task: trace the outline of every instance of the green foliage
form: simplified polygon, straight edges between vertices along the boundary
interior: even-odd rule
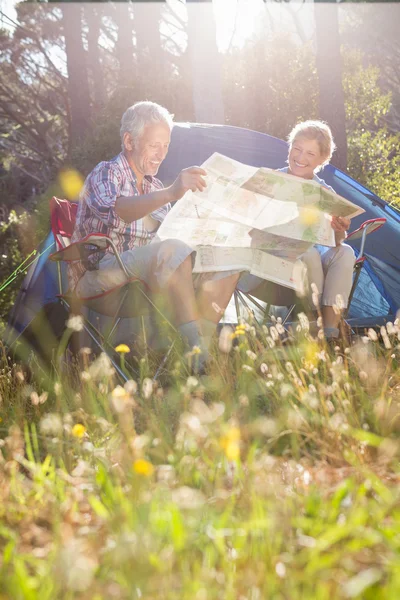
[[[365,185],[385,200],[395,206],[400,206],[400,134],[391,134],[387,129],[384,118],[389,113],[391,106],[391,94],[382,92],[379,82],[379,68],[370,65],[364,66],[362,54],[358,51],[345,49],[344,86],[346,101],[346,111],[348,135],[348,169],[351,176]]]
[[[162,386],[142,377],[118,388],[116,376],[104,355],[91,362],[86,354],[82,373],[57,362],[54,379],[28,380],[19,365],[0,371],[0,481],[0,592],[5,599],[45,598],[51,600],[80,598],[161,599],[170,600],[259,598],[397,600],[400,587],[399,434],[400,418],[398,324],[388,324],[384,333],[385,349],[377,343],[373,334],[348,347],[331,350],[321,337],[310,337],[305,319],[292,347],[282,346],[277,327],[256,332],[251,322],[231,332],[237,346],[215,351],[208,377],[189,377],[182,354],[174,356]]]
[[[253,43],[248,42],[244,48],[233,50],[224,58],[224,99],[226,110],[228,124],[249,128],[285,139],[293,126],[301,120],[317,116],[317,98],[318,88],[314,54],[310,44],[300,46],[286,35],[276,35],[268,41],[261,36]]]
[[[16,275],[15,271],[20,263],[29,255],[29,240],[24,236],[29,236],[28,216],[26,213],[19,217],[12,211],[7,222],[0,222],[0,287],[1,289],[8,280],[10,284],[0,292],[0,334],[3,333],[5,320],[14,303],[15,297],[21,284],[21,276],[25,272],[24,269],[20,275]]]

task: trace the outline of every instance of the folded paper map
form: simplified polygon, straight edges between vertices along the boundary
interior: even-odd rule
[[[197,251],[194,272],[207,272],[231,270],[243,270],[294,289],[293,271],[296,260],[314,244],[335,246],[334,232],[331,226],[331,216],[354,217],[364,212],[361,208],[311,180],[307,180],[269,169],[248,166],[215,152],[202,166],[207,172],[207,188],[202,192],[187,192],[184,197],[175,204],[162,223],[157,233],[156,240],[174,238],[185,242]]]

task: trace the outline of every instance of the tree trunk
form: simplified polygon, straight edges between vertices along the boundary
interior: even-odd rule
[[[198,3],[193,0],[187,0],[188,20],[188,46],[192,69],[192,83],[195,118],[196,122],[223,124],[225,119],[222,89],[222,79],[221,56],[218,51],[216,40],[216,29],[212,4],[203,2]]]
[[[118,36],[116,46],[116,52],[119,63],[118,83],[120,87],[129,87],[133,85],[137,71],[134,59],[133,32],[133,22],[129,3],[120,2],[114,5],[115,9],[114,16],[118,29]]]
[[[104,85],[104,80],[100,56],[99,45],[99,38],[101,26],[102,8],[101,4],[86,3],[84,6],[84,12],[88,28],[88,64],[91,73],[93,85],[93,108],[96,113],[104,104],[106,97],[106,91]]]
[[[345,107],[342,77],[342,59],[340,51],[340,42],[338,16],[338,5],[315,0],[314,9],[316,28],[316,43],[317,47],[316,60],[319,83],[319,116],[328,123],[332,130],[337,147],[332,163],[343,171],[347,170],[347,144]]]
[[[70,147],[76,145],[84,136],[87,131],[90,124],[91,112],[91,107],[86,62],[85,52],[82,38],[81,5],[77,4],[63,3],[60,5],[63,13],[63,24],[67,62],[68,80],[68,91],[70,107]]]

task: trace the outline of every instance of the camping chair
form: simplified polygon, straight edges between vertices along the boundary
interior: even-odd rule
[[[365,254],[366,236],[380,229],[386,222],[386,218],[377,218],[364,221],[359,228],[347,235],[346,242],[352,242],[361,239],[359,252],[354,267],[354,277],[347,308],[343,315],[344,320],[346,318],[355,292],[362,269],[367,258]],[[263,324],[271,320],[270,309],[274,302],[267,302],[264,307],[258,299],[251,295],[251,293],[235,290],[234,295],[235,306],[238,320],[240,316],[240,305],[244,306],[247,310],[251,312],[258,326],[261,326],[256,318],[254,313],[249,304],[250,301],[263,315]],[[287,322],[290,316],[296,308],[296,302],[289,305],[282,304],[282,306],[288,306],[288,311],[283,321],[283,325]]]
[[[107,354],[114,368],[122,379],[126,381],[130,378],[119,366],[113,357],[114,348],[111,342],[112,336],[123,318],[143,317],[150,314],[151,308],[162,314],[149,297],[149,290],[144,282],[129,275],[111,238],[105,234],[99,233],[90,234],[77,242],[71,243],[71,239],[75,223],[78,204],[53,197],[50,202],[51,225],[57,247],[57,251],[51,255],[50,259],[57,262],[59,290],[59,299],[68,312],[74,314],[81,314],[83,307],[92,310],[101,315],[113,318],[107,334],[100,332],[90,319],[83,319],[83,328],[97,349]],[[78,298],[73,292],[67,291],[61,267],[61,262],[86,261],[93,253],[107,249],[110,248],[126,278],[126,282],[100,294],[88,297]]]

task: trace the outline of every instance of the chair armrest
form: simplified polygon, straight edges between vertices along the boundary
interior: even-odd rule
[[[358,229],[352,232],[347,236],[346,241],[353,241],[361,238],[361,240],[359,256],[362,257],[364,253],[365,243],[367,235],[377,230],[383,226],[386,222],[386,218],[374,218],[376,219],[371,219],[364,222],[361,225]]]
[[[365,236],[377,230],[383,226],[386,222],[386,218],[374,218],[376,219],[371,219],[363,222],[358,229],[354,230],[353,232],[349,233],[346,239],[349,240],[351,239],[353,241],[362,237],[365,230]]]
[[[54,261],[63,261],[70,262],[79,260],[83,260],[91,254],[100,250],[104,250],[109,246],[113,246],[111,238],[105,234],[97,233],[87,235],[83,238],[56,252],[51,254],[49,258]]]

